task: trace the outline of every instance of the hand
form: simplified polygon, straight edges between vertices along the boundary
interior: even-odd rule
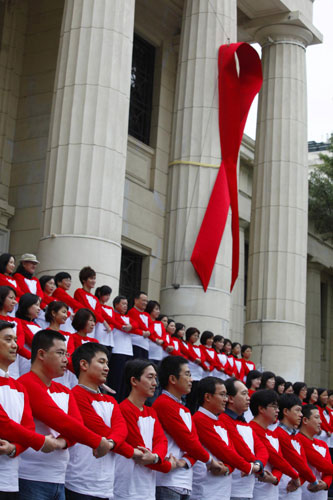
[[[171,453],[170,456],[166,459],[170,462],[171,466],[170,472],[171,471],[172,471],[177,468],[178,468],[178,461]]]
[[[96,449],[93,450],[93,454],[95,457],[96,458],[100,458],[106,455],[111,449],[111,443],[109,443],[105,437],[102,437],[101,441],[99,445]]]
[[[201,360],[198,358],[197,357],[194,361],[195,364],[200,365],[201,364]]]
[[[223,367],[222,367],[217,370],[224,373],[224,371],[225,371]]]
[[[130,324],[125,324],[127,325],[123,325],[121,329],[122,331],[129,332],[132,330],[132,325]]]
[[[51,435],[46,435],[45,438],[44,444],[41,449],[40,451],[44,453],[49,453],[59,449],[65,448],[66,447],[66,443],[64,439],[62,438],[57,439],[53,436],[50,434]]]
[[[327,490],[328,488],[327,484],[323,481],[319,479],[318,482],[318,484],[316,485],[309,484],[307,488],[309,491],[314,493],[323,490]]]
[[[264,470],[264,475],[262,476],[258,476],[258,481],[271,484],[276,485],[278,484],[278,480],[270,471]]]
[[[136,447],[144,454],[141,456],[143,457],[134,459],[137,464],[144,465],[149,465],[154,464],[154,463],[156,459],[156,454],[153,454],[151,451],[144,447],[140,446]]]
[[[105,321],[107,320],[104,320],[103,324],[106,331],[110,333],[112,329],[111,329],[110,325]]]
[[[219,462],[214,459],[213,458],[211,462],[207,467],[207,469],[214,475],[224,475],[227,469],[224,465],[223,462]]]
[[[0,439],[0,455],[8,455],[16,448],[15,445],[11,443],[6,440]]]
[[[177,459],[177,468],[186,468],[187,464],[185,460],[183,459]]]
[[[135,460],[142,457],[143,456],[143,452],[140,450],[136,448],[135,447],[134,452],[131,458]]]
[[[147,330],[148,331],[143,331],[143,336],[144,338],[148,338],[150,336],[150,332]]]
[[[293,492],[297,490],[300,486],[300,479],[298,478],[296,479],[291,479],[288,483],[286,488],[287,492]]]
[[[175,349],[174,348],[173,346],[169,346],[165,349],[166,351],[166,352],[170,353],[171,352]]]
[[[163,340],[159,339],[157,339],[156,342],[156,344],[160,346],[163,345]]]

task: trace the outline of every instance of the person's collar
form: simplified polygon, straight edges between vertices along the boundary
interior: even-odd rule
[[[93,389],[83,384],[78,383],[78,387],[79,386],[91,393],[96,394],[101,394],[101,392],[99,388],[96,390]]]
[[[217,416],[205,408],[201,406],[200,406],[198,410],[200,412],[204,414],[210,418],[216,420],[218,420],[218,416]]]
[[[284,430],[290,435],[295,435],[297,433],[296,429],[291,428],[287,426],[282,422],[280,420],[279,424],[279,428],[280,427]]]
[[[4,371],[4,370],[0,368],[0,377],[9,378],[9,374],[8,371]]]
[[[134,304],[134,308],[141,313],[146,312],[144,310],[140,309],[135,305]]]
[[[237,420],[244,421],[243,413],[242,415],[239,415],[235,412],[229,408],[227,406],[224,413],[234,420]]]
[[[181,399],[179,399],[168,391],[166,390],[162,390],[162,394],[163,394],[169,397],[178,403],[183,404]]]

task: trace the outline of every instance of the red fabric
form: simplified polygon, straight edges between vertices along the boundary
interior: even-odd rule
[[[249,45],[245,43],[235,43],[228,45],[222,45],[219,50],[218,64],[219,72],[218,78],[219,86],[219,124],[222,160],[198,236],[191,257],[191,261],[200,278],[205,292],[208,287],[225,226],[230,205],[232,212],[232,227],[233,245],[231,291],[238,276],[239,260],[239,231],[238,208],[237,167],[238,154],[248,113],[254,97],[260,90],[263,78],[260,59],[256,51]],[[239,61],[239,74],[238,76],[235,57],[236,53]]]
[[[36,277],[32,277],[30,280],[19,273],[15,273],[17,274],[14,274],[14,278],[16,281],[19,288],[23,293],[23,294],[28,293],[35,293],[32,291],[34,287],[33,282],[36,282],[36,290],[35,294],[39,296],[42,300],[43,296],[43,292],[40,285],[39,281]],[[29,287],[29,283],[31,287],[30,289]]]
[[[68,305],[75,312],[80,309],[84,307],[80,302],[71,297],[67,291],[60,287],[59,287],[53,292],[53,296],[56,300],[61,301]]]
[[[16,300],[19,301],[19,299],[23,294],[24,293],[20,288],[15,278],[11,276],[8,276],[4,274],[0,273],[0,286],[8,286],[12,288],[16,291]]]
[[[22,321],[18,318],[10,316],[6,316],[0,315],[0,320],[7,321],[11,323],[15,323],[16,324],[16,328],[14,326],[14,331],[16,329],[17,343],[18,347],[17,352],[19,354],[27,359],[31,359],[31,353],[25,346],[25,333],[22,325]]]
[[[313,467],[322,474],[322,480],[326,483],[329,489],[332,481],[333,469],[332,462],[327,444],[323,441],[319,439],[314,439],[312,440],[300,433],[298,433],[297,436],[298,441],[302,444],[304,449],[307,460],[309,465]]]

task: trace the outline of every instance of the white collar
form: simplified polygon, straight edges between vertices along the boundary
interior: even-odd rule
[[[3,370],[0,368],[0,377],[9,378],[9,374],[7,370],[7,372]]]
[[[200,412],[204,414],[210,418],[216,420],[218,420],[218,417],[208,410],[201,406],[200,406],[198,410]]]

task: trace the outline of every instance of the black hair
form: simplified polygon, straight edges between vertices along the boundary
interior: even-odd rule
[[[85,308],[80,308],[75,314],[72,323],[73,328],[77,331],[83,330],[91,316],[94,318],[95,324],[96,322],[96,318],[94,313],[89,309]]]
[[[6,268],[9,261],[13,256],[15,262],[15,258],[12,254],[8,253],[2,253],[0,257],[0,272],[1,274],[5,274],[6,272]]]
[[[33,363],[37,356],[38,349],[42,349],[48,351],[53,345],[55,340],[60,340],[65,342],[65,337],[60,333],[56,331],[48,329],[50,330],[41,330],[36,333],[33,337],[31,348],[31,363]]]
[[[225,384],[228,396],[234,396],[237,394],[237,390],[235,386],[235,383],[239,380],[235,377],[229,377],[225,382]]]
[[[275,379],[275,385],[274,389],[277,393],[278,391],[278,386],[279,386],[286,383],[286,382],[284,378],[280,376],[276,376]]]
[[[157,372],[157,369],[154,363],[148,360],[137,358],[139,359],[134,359],[127,362],[125,366],[124,377],[127,395],[131,392],[131,378],[133,377],[139,381],[143,373],[147,367],[152,366]]]
[[[172,318],[168,317],[168,325],[172,322],[176,324],[175,320]]]
[[[157,319],[159,321],[161,321],[165,316],[168,320],[168,316],[165,314],[160,314]]]
[[[297,406],[302,406],[302,403],[300,399],[297,395],[293,394],[282,394],[279,399],[279,414],[278,416],[279,420],[282,420],[284,416],[283,410],[286,409],[290,410],[292,407]]]
[[[225,348],[227,343],[229,343],[231,347],[231,351],[232,349],[232,343],[230,339],[226,338],[224,338],[224,342],[223,351],[225,354],[226,352]]]
[[[41,300],[39,296],[34,294],[28,293],[26,293],[20,297],[18,308],[16,312],[16,317],[27,321],[31,321],[31,320],[28,315],[28,310],[31,306],[35,304],[40,303]]]
[[[262,374],[260,371],[256,370],[251,370],[248,374],[247,376],[245,385],[246,385],[248,389],[250,389],[252,385],[252,382],[254,379],[261,378]]]
[[[270,404],[274,403],[278,403],[278,397],[277,393],[273,390],[268,389],[264,389],[255,392],[251,397],[250,402],[250,410],[255,418],[259,413],[259,406],[266,408]]]
[[[252,350],[252,346],[251,345],[243,344],[241,347],[241,354],[242,356],[244,352],[249,348]]]
[[[328,390],[328,397],[329,397],[333,395],[333,390]]]
[[[215,343],[220,341],[224,341],[224,337],[221,335],[215,335],[213,341],[213,347],[216,351],[216,347]]]
[[[127,297],[126,297],[122,295],[120,295],[116,296],[113,300],[113,306],[115,309],[116,305],[118,305],[121,301],[122,300],[127,300]]]
[[[209,339],[213,338],[214,340],[214,333],[210,331],[206,330],[202,333],[200,340],[200,341],[202,345],[206,345],[206,341]]]
[[[300,391],[304,388],[308,389],[307,388],[307,384],[304,382],[295,382],[293,385],[293,389],[295,394],[298,396],[299,396]]]
[[[260,389],[266,389],[266,385],[267,381],[271,378],[274,378],[275,380],[275,375],[273,372],[269,371],[264,371],[262,374]]]
[[[54,276],[48,275],[44,275],[39,278],[39,280],[40,284],[43,291],[45,290],[45,287],[46,283],[53,279],[54,281]]]
[[[5,300],[11,291],[14,292],[15,296],[15,298],[17,294],[15,289],[9,286],[0,286],[0,309],[2,309],[4,305]]]
[[[55,280],[56,286],[58,286],[59,282],[60,282],[65,279],[72,279],[71,275],[67,272],[64,271],[57,273],[54,278]]]
[[[318,400],[316,404],[322,408],[325,408],[324,404],[321,402],[320,397],[323,392],[327,391],[328,394],[328,392],[326,388],[319,388],[317,389],[318,393]]]
[[[161,362],[159,366],[158,372],[160,384],[163,390],[168,386],[169,382],[169,378],[172,374],[178,379],[179,379],[181,368],[184,364],[188,364],[190,362],[182,356],[166,356]]]
[[[11,328],[14,329],[15,327],[16,326],[14,322],[4,321],[5,320],[0,320],[0,331],[1,331],[7,328]]]
[[[103,345],[95,342],[86,342],[77,348],[73,353],[71,358],[75,375],[79,378],[80,372],[80,361],[83,360],[87,361],[89,365],[92,360],[98,352],[103,352],[108,356],[108,352],[107,348]]]
[[[182,337],[180,337],[178,336],[178,332],[184,328],[185,330],[185,325],[183,323],[177,322],[175,324],[175,331],[173,335],[172,336],[178,339]],[[175,321],[173,320],[172,320],[170,321]],[[169,322],[168,323],[169,325]]]
[[[101,287],[97,287],[95,291],[95,296],[99,299],[103,296],[107,295],[111,295],[112,291],[111,287],[110,287],[107,285],[102,285]]]
[[[308,387],[307,389],[307,393],[305,399],[304,397],[304,402],[308,404],[310,404],[310,401],[311,397],[315,390],[317,390],[318,393],[318,391],[316,387]],[[319,397],[318,398],[319,400]]]
[[[133,300],[138,299],[139,299],[142,294],[147,296],[147,293],[143,291],[138,291],[136,292],[135,293],[133,298],[135,299]]]
[[[190,338],[193,334],[198,333],[200,336],[200,331],[195,327],[191,327],[187,328],[187,329],[185,333],[186,341],[189,341]]]
[[[200,407],[204,404],[204,398],[206,393],[208,393],[214,395],[216,390],[216,386],[219,385],[224,385],[224,381],[221,379],[216,377],[210,376],[209,376],[202,379],[198,382],[197,389],[197,402]]]
[[[291,387],[293,387],[293,385],[291,381],[286,381],[285,384],[284,392]]]
[[[45,320],[49,323],[51,323],[53,320],[52,312],[56,313],[61,309],[64,307],[65,308],[68,310],[69,308],[67,304],[63,302],[59,301],[52,301],[47,307],[45,313]]]
[[[160,309],[160,303],[154,300],[149,300],[146,307],[145,312],[147,312],[149,315],[153,311],[156,306]]]
[[[313,404],[305,404],[307,405],[302,405],[302,418],[304,418],[304,417],[309,419],[311,416],[311,412],[314,410],[318,410],[317,406]]]
[[[90,266],[86,266],[82,268],[79,273],[79,279],[82,285],[88,278],[89,278],[97,276],[96,275],[96,273],[94,269],[93,270]]]

